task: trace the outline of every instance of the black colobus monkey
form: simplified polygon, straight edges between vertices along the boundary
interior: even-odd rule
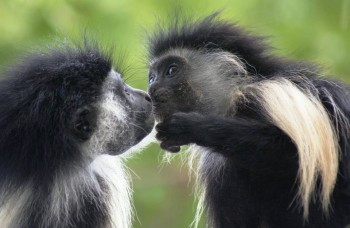
[[[153,103],[155,116],[161,122],[156,126],[158,139],[163,149],[177,153],[182,145],[194,144],[200,157],[198,171],[201,193],[200,204],[206,208],[209,215],[208,226],[217,228],[246,227],[292,228],[301,227],[344,227],[350,223],[350,160],[349,135],[350,97],[348,87],[342,83],[321,77],[317,67],[301,62],[286,60],[268,53],[269,49],[261,37],[251,35],[230,22],[222,21],[215,14],[201,20],[195,21],[176,22],[167,28],[160,28],[150,40],[150,51],[149,92]],[[199,205],[197,219],[203,208]]]
[[[121,78],[120,69],[113,70],[111,56],[104,54],[95,44],[59,47],[29,55],[17,64],[9,68],[0,81],[0,127],[1,131],[0,146],[0,228],[131,228],[132,206],[130,200],[129,180],[120,155],[136,144],[150,132],[153,126],[150,97],[145,93],[126,85]]]

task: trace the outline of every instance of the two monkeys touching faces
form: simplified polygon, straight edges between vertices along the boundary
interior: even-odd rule
[[[223,228],[236,227],[267,227],[271,228],[290,227],[344,227],[350,223],[350,102],[349,88],[342,83],[321,77],[317,67],[306,63],[287,60],[269,54],[269,48],[261,38],[245,32],[232,23],[219,20],[215,14],[197,21],[176,22],[165,29],[160,28],[150,39],[149,54],[149,95],[125,84],[122,79],[123,72],[119,65],[112,67],[111,57],[99,50],[98,46],[87,42],[81,46],[55,48],[32,54],[7,70],[0,81],[0,215],[1,227],[8,228],[131,228],[132,210],[128,175],[123,164],[129,149],[140,142],[152,130],[155,119],[159,122],[155,127],[161,148],[174,153],[182,146],[191,144],[189,155],[198,157],[197,185],[200,195],[195,225],[204,209],[208,214],[207,227]]]

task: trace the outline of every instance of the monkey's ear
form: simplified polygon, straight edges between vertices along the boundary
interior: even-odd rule
[[[71,124],[72,124],[71,128],[73,132],[74,135],[79,139],[84,141],[90,138],[93,132],[96,127],[97,113],[95,108],[89,106],[85,106],[85,107],[79,109],[74,113]]]

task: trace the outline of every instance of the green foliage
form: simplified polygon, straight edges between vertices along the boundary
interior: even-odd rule
[[[146,33],[153,30],[161,20],[164,24],[179,7],[185,11],[185,15],[202,16],[214,11],[223,10],[222,18],[233,20],[252,31],[261,35],[269,36],[269,43],[275,47],[275,53],[302,60],[310,60],[319,63],[326,68],[327,74],[335,75],[344,80],[350,80],[350,0],[286,0],[282,1],[268,0],[263,1],[253,0],[219,0],[213,1],[209,0],[199,1],[182,0],[174,1],[150,0],[144,1],[126,0],[0,0],[0,69],[13,61],[22,53],[33,48],[39,48],[62,38],[77,39],[85,32],[94,36],[107,46],[113,44],[116,48],[115,58],[125,58],[129,69],[126,74],[127,82],[136,87],[143,89],[147,89]],[[160,161],[163,154],[157,145],[153,145],[130,162],[130,167],[139,177],[133,175],[135,205],[138,218],[134,221],[135,227],[162,227],[173,228],[186,227],[191,223],[194,213],[195,207],[192,187],[189,183],[189,176],[185,166],[181,168],[177,159],[170,165],[164,164],[161,169]]]

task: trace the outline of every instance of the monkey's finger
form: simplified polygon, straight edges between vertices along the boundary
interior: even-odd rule
[[[160,146],[162,146],[160,147],[167,150],[167,148],[174,147],[179,147],[183,145],[186,145],[179,140],[177,139],[167,139],[169,140],[162,141]]]
[[[169,147],[167,150],[168,152],[175,153],[179,152],[181,150],[180,146],[172,146],[174,147]]]
[[[162,144],[160,145],[162,149],[168,152],[175,153],[179,152],[181,148],[179,147],[181,146],[170,146],[164,144],[164,143],[160,143]]]
[[[164,141],[168,139],[168,136],[166,134],[162,133],[159,133],[159,131],[156,135],[156,139],[160,141]]]
[[[157,124],[155,127],[156,131],[161,132],[167,131],[166,130],[166,125],[168,124],[166,124],[162,122],[162,123]]]

